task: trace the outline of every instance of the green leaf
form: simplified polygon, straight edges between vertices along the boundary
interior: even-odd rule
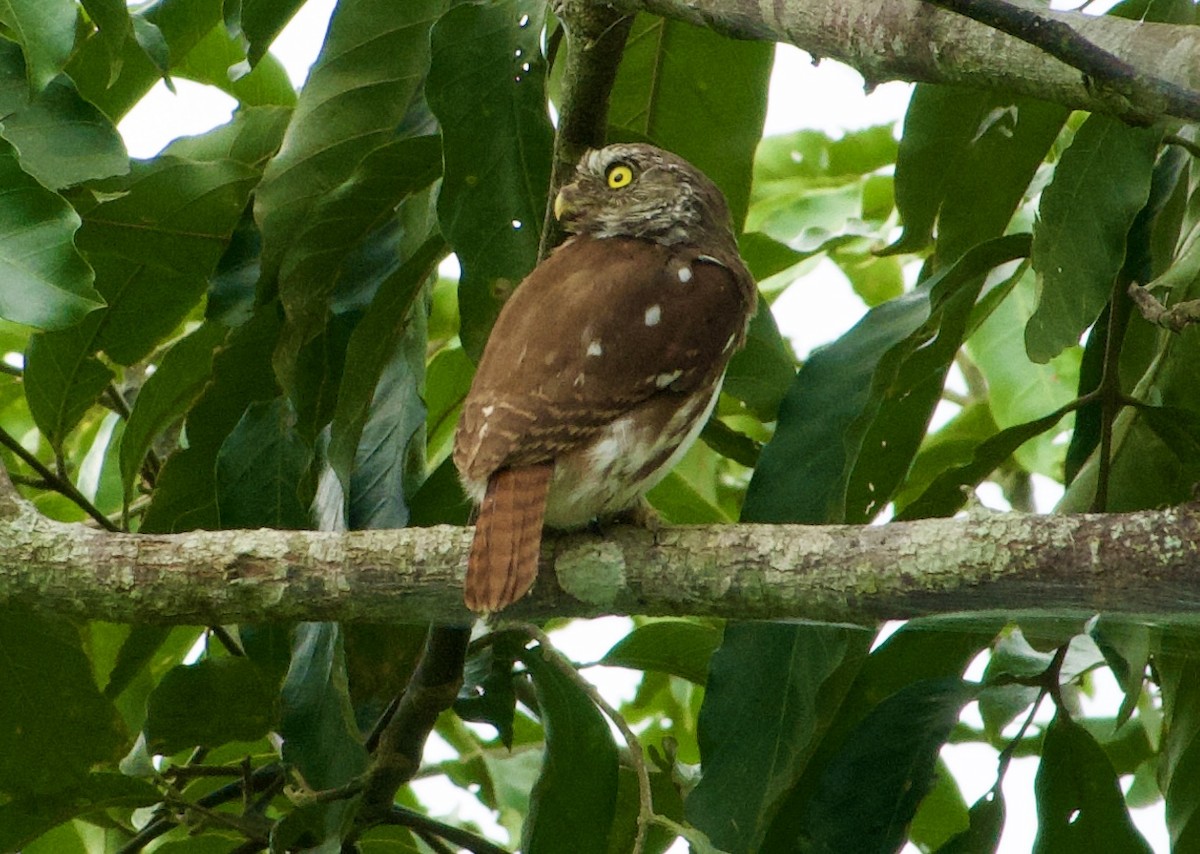
[[[67,437],[115,376],[109,368],[89,353],[101,320],[101,312],[96,312],[77,327],[59,332],[43,333],[32,336],[26,354],[26,367],[23,378],[30,412],[40,430],[55,448],[60,448]]]
[[[826,767],[819,790],[807,809],[795,850],[838,851],[897,851],[905,841],[907,827],[921,801],[932,786],[938,754],[957,721],[963,706],[973,698],[974,689],[956,678],[915,682],[878,704],[849,736],[844,746]]]
[[[349,484],[363,431],[372,410],[372,402],[378,393],[377,387],[400,343],[416,318],[416,307],[423,286],[445,251],[445,245],[440,236],[432,236],[411,257],[381,284],[374,299],[351,335],[347,348],[346,363],[334,411],[328,460],[345,486]],[[420,403],[413,397],[402,411],[411,413],[413,407]],[[402,439],[405,444],[418,425],[412,425]]]
[[[304,227],[284,252],[279,267],[279,293],[289,320],[276,364],[296,360],[302,347],[321,333],[334,294],[346,276],[355,274],[362,265],[359,248],[366,248],[376,232],[382,232],[393,219],[398,206],[412,194],[430,185],[441,172],[441,144],[437,136],[421,136],[390,142],[369,153],[346,180],[323,195],[311,208]],[[440,237],[432,238],[411,257],[402,259],[405,265],[388,277],[392,287],[380,286],[390,295],[383,300],[394,308],[407,297],[410,303],[433,267],[447,251]],[[382,347],[395,342],[397,330],[391,330],[400,318],[375,318],[373,324],[386,323],[393,334],[385,336]],[[383,275],[387,273],[386,261],[371,259]]]
[[[457,470],[451,458],[447,457],[425,480],[409,501],[410,509],[409,525],[424,526],[443,524],[464,525],[468,523],[473,509],[473,503],[465,496]]]
[[[552,663],[547,662],[539,648],[523,651],[522,658],[532,678],[545,730],[545,749],[541,772],[533,790],[523,832],[522,850],[531,854],[566,851],[608,853],[607,836],[614,820],[618,783],[618,755],[606,720],[587,695]]]
[[[132,494],[143,460],[158,435],[173,422],[182,417],[201,394],[212,375],[213,360],[217,349],[226,340],[229,330],[217,323],[207,323],[174,344],[160,359],[155,370],[139,391],[122,436],[120,448],[120,463],[126,497]]]
[[[292,659],[282,689],[283,710],[279,730],[284,739],[283,759],[294,764],[309,784],[318,789],[332,788],[346,783],[366,767],[366,754],[355,728],[349,698],[341,633],[335,623],[301,623],[294,629]]]
[[[121,70],[123,49],[127,40],[133,39],[133,25],[127,4],[122,0],[82,0],[81,4],[93,24],[97,27],[98,33],[94,38],[102,45],[109,62],[108,84],[114,81]]]
[[[13,604],[0,608],[0,682],[6,687],[0,694],[0,793],[42,796],[82,784],[93,763],[117,760],[126,736],[116,709],[98,690],[76,627],[64,618],[33,613]]]
[[[78,9],[73,0],[1,0],[0,5],[0,23],[5,24],[23,51],[26,59],[28,81],[31,93],[37,93],[63,70],[74,45]]]
[[[1061,420],[1065,413],[1058,411],[1031,422],[1012,427],[994,435],[978,445],[970,462],[944,471],[914,500],[897,513],[896,520],[904,520],[951,516],[969,501],[969,493],[963,490],[964,486],[975,487],[1026,442],[1054,428]]]
[[[747,493],[742,515],[746,521],[828,523],[866,516],[874,505],[886,501],[911,462],[940,389],[946,366],[957,350],[968,310],[987,270],[1024,254],[1028,240],[1017,235],[985,243],[904,295],[875,308],[839,340],[813,353],[800,371],[780,409],[779,423],[772,441],[765,446]],[[893,446],[880,439],[866,440],[873,426],[882,431],[902,410],[907,437]],[[941,308],[957,299],[953,325],[929,347],[934,330],[929,327],[931,317],[940,319]],[[847,501],[852,475],[858,485],[853,509]],[[877,492],[869,488],[876,478],[882,482]]]
[[[769,307],[764,300],[760,300],[757,312],[750,322],[745,345],[731,358],[722,388],[725,393],[743,402],[752,413],[763,422],[775,421],[780,406],[796,374],[795,360],[789,346],[782,337]]]
[[[249,44],[248,57],[250,64],[254,67],[264,57],[271,44],[294,14],[303,4],[305,0],[240,0],[235,4],[226,2],[227,10],[231,5],[237,7],[238,13],[231,18],[227,11],[226,24],[232,32],[241,34]]]
[[[539,47],[546,5],[528,0],[499,0],[495,2],[458,4],[440,18],[432,32],[433,57],[426,93],[443,131],[444,177],[438,200],[438,215],[442,231],[463,265],[459,291],[461,341],[467,354],[477,359],[503,300],[535,265],[548,196],[553,134],[545,105],[546,64]]]
[[[667,673],[686,679],[698,685],[704,685],[708,676],[709,661],[720,643],[721,631],[713,626],[688,620],[665,620],[651,622],[637,627],[608,651],[599,662],[604,665]]]
[[[151,505],[143,519],[141,530],[145,532],[170,532],[217,527],[215,474],[217,456],[226,438],[237,425],[246,409],[254,401],[271,400],[279,394],[270,361],[281,323],[277,304],[266,304],[251,318],[232,332],[225,346],[214,356],[212,379],[188,415],[186,423],[188,447],[175,453],[167,460],[158,477]]]
[[[129,172],[129,160],[123,141],[110,120],[80,96],[70,78],[59,75],[22,108],[3,117],[2,135],[17,149],[22,167],[47,188],[57,190],[87,181],[121,175]]]
[[[258,171],[235,161],[196,162],[161,156],[146,164],[137,163],[129,176],[103,185],[110,198],[85,212],[78,243],[97,270],[97,287],[110,303],[95,344],[120,364],[131,364],[144,357],[175,328],[200,299],[258,179]]]
[[[609,104],[609,122],[614,128],[672,151],[691,162],[717,184],[727,198],[736,230],[740,230],[747,211],[755,149],[759,142],[766,109],[767,86],[773,61],[773,48],[769,43],[730,39],[707,28],[643,13],[637,16],[624,49]]]
[[[1100,747],[1087,732],[1060,711],[1048,727],[1043,743],[1041,759],[1035,783],[1039,830],[1033,849],[1036,854],[1066,854],[1107,850],[1148,853],[1152,850],[1132,823],[1111,764]]]
[[[918,251],[928,245],[937,223],[937,254],[943,263],[952,262],[973,245],[1002,233],[1068,115],[1066,108],[1001,92],[983,92],[941,85],[917,85],[906,114],[896,163],[895,200],[905,230],[890,252]]]
[[[156,787],[145,781],[114,773],[93,773],[83,778],[79,785],[50,795],[24,796],[0,805],[0,850],[9,851],[34,850],[26,847],[44,833],[74,817],[85,816],[114,808],[131,809],[150,806],[161,801],[162,795]]]
[[[468,659],[464,670],[462,687],[454,704],[454,712],[465,721],[487,723],[496,728],[500,740],[510,751],[513,745],[516,696],[514,685],[513,665],[522,645],[517,635],[509,638],[500,638]]]
[[[798,779],[851,680],[863,662],[872,637],[871,632],[837,626],[739,623],[726,626],[723,643],[713,656],[698,724],[704,776],[685,801],[687,818],[719,848],[733,853],[757,851],[778,806]]]
[[[423,396],[426,407],[426,433],[431,464],[447,458],[451,451],[454,433],[463,402],[474,374],[474,365],[460,346],[449,346],[440,350],[430,359],[426,372],[426,378]]]
[[[75,82],[84,98],[95,105],[115,122],[125,115],[168,70],[168,63],[173,56],[178,62],[220,21],[220,4],[217,0],[181,1],[155,3],[139,11],[129,12],[133,38],[123,39],[118,58],[111,55],[112,41],[101,31],[82,41],[73,52],[65,70]]]
[[[215,747],[232,741],[253,741],[265,735],[279,721],[279,700],[276,687],[253,662],[246,658],[205,658],[194,664],[177,666],[167,673],[149,697],[144,732],[151,752],[171,754],[193,746]]]
[[[313,239],[311,213],[327,194],[351,178],[363,160],[373,150],[393,140],[419,90],[429,63],[429,26],[444,6],[444,0],[421,0],[397,6],[389,0],[366,0],[339,6],[334,12],[320,57],[310,71],[279,154],[268,165],[256,195],[255,209],[263,240],[262,281],[267,294],[275,287],[286,253],[297,250],[296,239],[302,234]]]
[[[1163,742],[1160,749],[1158,784],[1164,798],[1166,822],[1173,851],[1185,851],[1195,846],[1200,839],[1200,737],[1200,663],[1196,659],[1187,655],[1172,654],[1155,656],[1155,665],[1162,686],[1163,706]]]
[[[297,94],[283,65],[271,55],[265,56],[252,70],[248,70],[246,55],[241,43],[230,34],[223,25],[217,24],[204,38],[200,40],[174,68],[175,74],[212,86],[225,92],[245,106],[279,105],[292,106],[297,102]]]
[[[987,380],[989,406],[996,424],[1002,430],[1035,420],[1059,409],[1075,398],[1079,380],[1079,349],[1073,348],[1060,354],[1045,364],[1034,363],[1027,358],[1019,332],[1033,313],[1036,297],[1033,275],[1021,275],[1013,288],[971,336],[967,345],[971,358]],[[1026,470],[1052,477],[1062,476],[1063,447],[1054,444],[1055,434],[1047,431],[1041,440],[1024,444],[1014,451],[1016,459]]]
[[[311,501],[311,487],[306,487],[306,475],[312,460],[312,449],[301,439],[295,428],[295,414],[285,398],[279,397],[272,400],[251,402],[237,425],[223,442],[216,459],[217,517],[222,528],[251,528],[302,529],[311,527],[309,508]]]
[[[61,197],[43,187],[19,165],[16,151],[8,142],[0,141],[0,183],[6,190],[0,197],[0,318],[44,329],[60,329],[77,323],[86,315],[103,305],[103,298],[93,288],[93,273],[74,245],[74,237],[81,219]]]
[[[957,835],[969,830],[969,813],[957,781],[942,759],[937,759],[933,786],[922,801],[909,826],[909,840],[923,851],[933,851]]]
[[[1106,115],[1094,114],[1086,120],[1057,165],[1052,183],[1042,192],[1031,260],[1038,275],[1039,303],[1025,330],[1025,342],[1031,360],[1043,363],[1080,340],[1082,333],[1094,322],[1109,299],[1113,282],[1125,259],[1126,237],[1136,215],[1147,201],[1155,157],[1162,135],[1162,128],[1134,128]]]
[[[949,840],[937,850],[936,854],[993,854],[997,851],[1004,825],[1005,813],[1005,805],[1002,793],[998,790],[984,794],[969,810],[969,827]]]

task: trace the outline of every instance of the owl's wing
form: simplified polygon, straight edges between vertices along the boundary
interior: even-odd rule
[[[455,462],[468,479],[484,479],[500,467],[541,463],[589,443],[602,428],[652,397],[686,397],[715,383],[741,341],[754,304],[754,283],[739,259],[710,257],[696,247],[664,245],[630,238],[579,238],[564,245],[526,278],[503,309],[492,332],[464,407],[455,443]]]

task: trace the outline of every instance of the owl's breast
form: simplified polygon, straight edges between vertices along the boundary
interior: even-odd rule
[[[609,424],[590,442],[556,459],[546,508],[545,523],[550,528],[571,529],[586,526],[594,519],[615,514],[629,508],[664,477],[695,440],[710,416],[720,392],[721,381],[688,395],[662,395],[647,401]]]

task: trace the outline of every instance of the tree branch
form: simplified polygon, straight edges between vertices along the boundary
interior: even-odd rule
[[[555,143],[550,190],[539,257],[544,258],[563,239],[563,232],[553,213],[553,200],[560,187],[572,178],[576,166],[585,149],[602,146],[605,142],[610,94],[633,21],[633,14],[621,14],[606,4],[590,3],[585,0],[559,0],[556,10],[567,32],[568,45]]]
[[[1161,117],[1200,118],[1190,102],[1181,104],[1161,96],[1162,83],[1182,91],[1186,102],[1200,93],[1200,34],[1195,27],[1041,10],[1037,13],[1044,21],[1067,24],[1084,43],[1134,69],[1128,88],[1095,85],[1081,71],[1018,38],[971,19],[918,0],[706,0],[620,0],[615,5],[622,11],[642,10],[712,28],[735,38],[789,42],[819,58],[831,57],[857,68],[871,86],[889,80],[952,84],[1007,91],[1053,101],[1069,107],[1107,113],[1142,124]]]
[[[546,537],[540,579],[532,595],[504,615],[516,619],[610,614],[699,615],[764,619],[787,618],[860,622],[962,611],[1051,609],[1138,614],[1195,612],[1200,606],[1200,508],[1190,506],[1161,511],[1120,514],[1044,516],[1001,514],[865,526],[776,526],[730,525],[665,528],[657,532],[617,526],[604,537],[586,533]],[[18,513],[0,519],[0,601],[111,621],[205,624],[274,620],[413,621],[466,622],[461,588],[471,529],[448,527],[330,533],[273,530],[196,532],[177,535],[114,534],[46,519],[22,501]]]

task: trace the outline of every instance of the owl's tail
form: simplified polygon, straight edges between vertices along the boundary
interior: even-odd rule
[[[474,537],[468,560],[464,597],[467,607],[476,612],[495,613],[521,598],[531,587],[537,575],[543,520],[553,467],[553,463],[499,470],[490,477],[477,519]]]

